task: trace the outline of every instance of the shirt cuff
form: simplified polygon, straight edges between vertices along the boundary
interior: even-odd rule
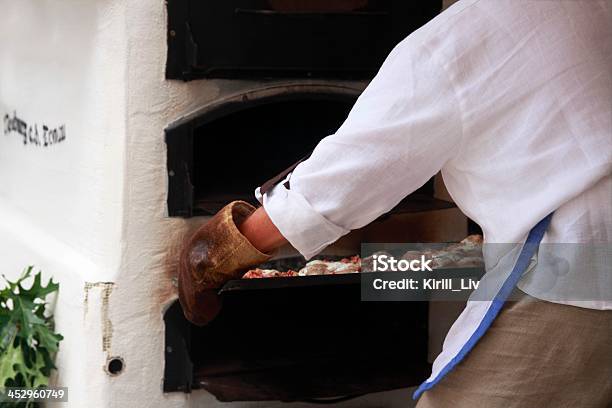
[[[283,182],[279,184],[262,196],[258,187],[255,192],[255,196],[264,207],[271,221],[294,248],[298,251],[308,260],[341,237],[350,231],[331,222],[315,210],[301,194],[286,188]]]

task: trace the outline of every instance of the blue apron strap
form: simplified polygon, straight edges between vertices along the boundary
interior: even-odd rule
[[[528,267],[534,254],[535,254],[546,231],[550,223],[554,213],[551,213],[535,225],[531,230],[521,251],[512,271],[494,298],[484,317],[472,335],[459,351],[432,381],[422,383],[412,396],[415,399],[419,398],[422,393],[433,387],[460,362],[462,361],[469,352],[486,332],[493,322],[501,310],[506,300],[516,286],[518,282]]]

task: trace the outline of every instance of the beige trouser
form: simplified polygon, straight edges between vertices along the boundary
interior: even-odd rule
[[[461,363],[431,390],[425,392],[418,403],[416,408],[436,408],[455,407],[459,408],[558,407],[578,408],[585,407],[612,407],[612,311],[601,311],[551,303],[535,299],[521,292],[518,301],[507,303],[488,331]]]

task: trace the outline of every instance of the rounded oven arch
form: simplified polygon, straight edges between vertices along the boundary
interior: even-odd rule
[[[320,139],[334,133],[344,120],[363,88],[363,84],[337,84],[317,83],[299,84],[288,83],[263,86],[220,98],[169,125],[165,130],[167,148],[168,192],[168,212],[170,216],[212,215],[228,202],[239,199],[253,202],[255,188],[311,151]]]

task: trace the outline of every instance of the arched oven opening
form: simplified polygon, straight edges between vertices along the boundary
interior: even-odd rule
[[[237,95],[205,107],[169,126],[166,130],[166,141],[168,148],[167,164],[169,177],[168,210],[170,216],[190,217],[196,215],[212,215],[230,201],[239,199],[254,203],[254,189],[311,151],[322,138],[334,133],[347,116],[361,89],[335,86],[295,85],[266,88]]]
[[[265,400],[333,402],[327,399],[343,399],[361,396],[365,394],[415,386],[427,377],[430,367],[427,359],[428,307],[427,302],[362,302],[359,274],[339,275],[332,281],[325,282],[324,276],[290,285],[277,279],[254,279],[242,284],[238,281],[231,281],[219,290],[224,305],[219,315],[207,326],[197,327],[186,321],[179,303],[174,303],[165,314],[165,358],[164,391],[189,392],[193,389],[205,389],[221,401],[260,401]]]

